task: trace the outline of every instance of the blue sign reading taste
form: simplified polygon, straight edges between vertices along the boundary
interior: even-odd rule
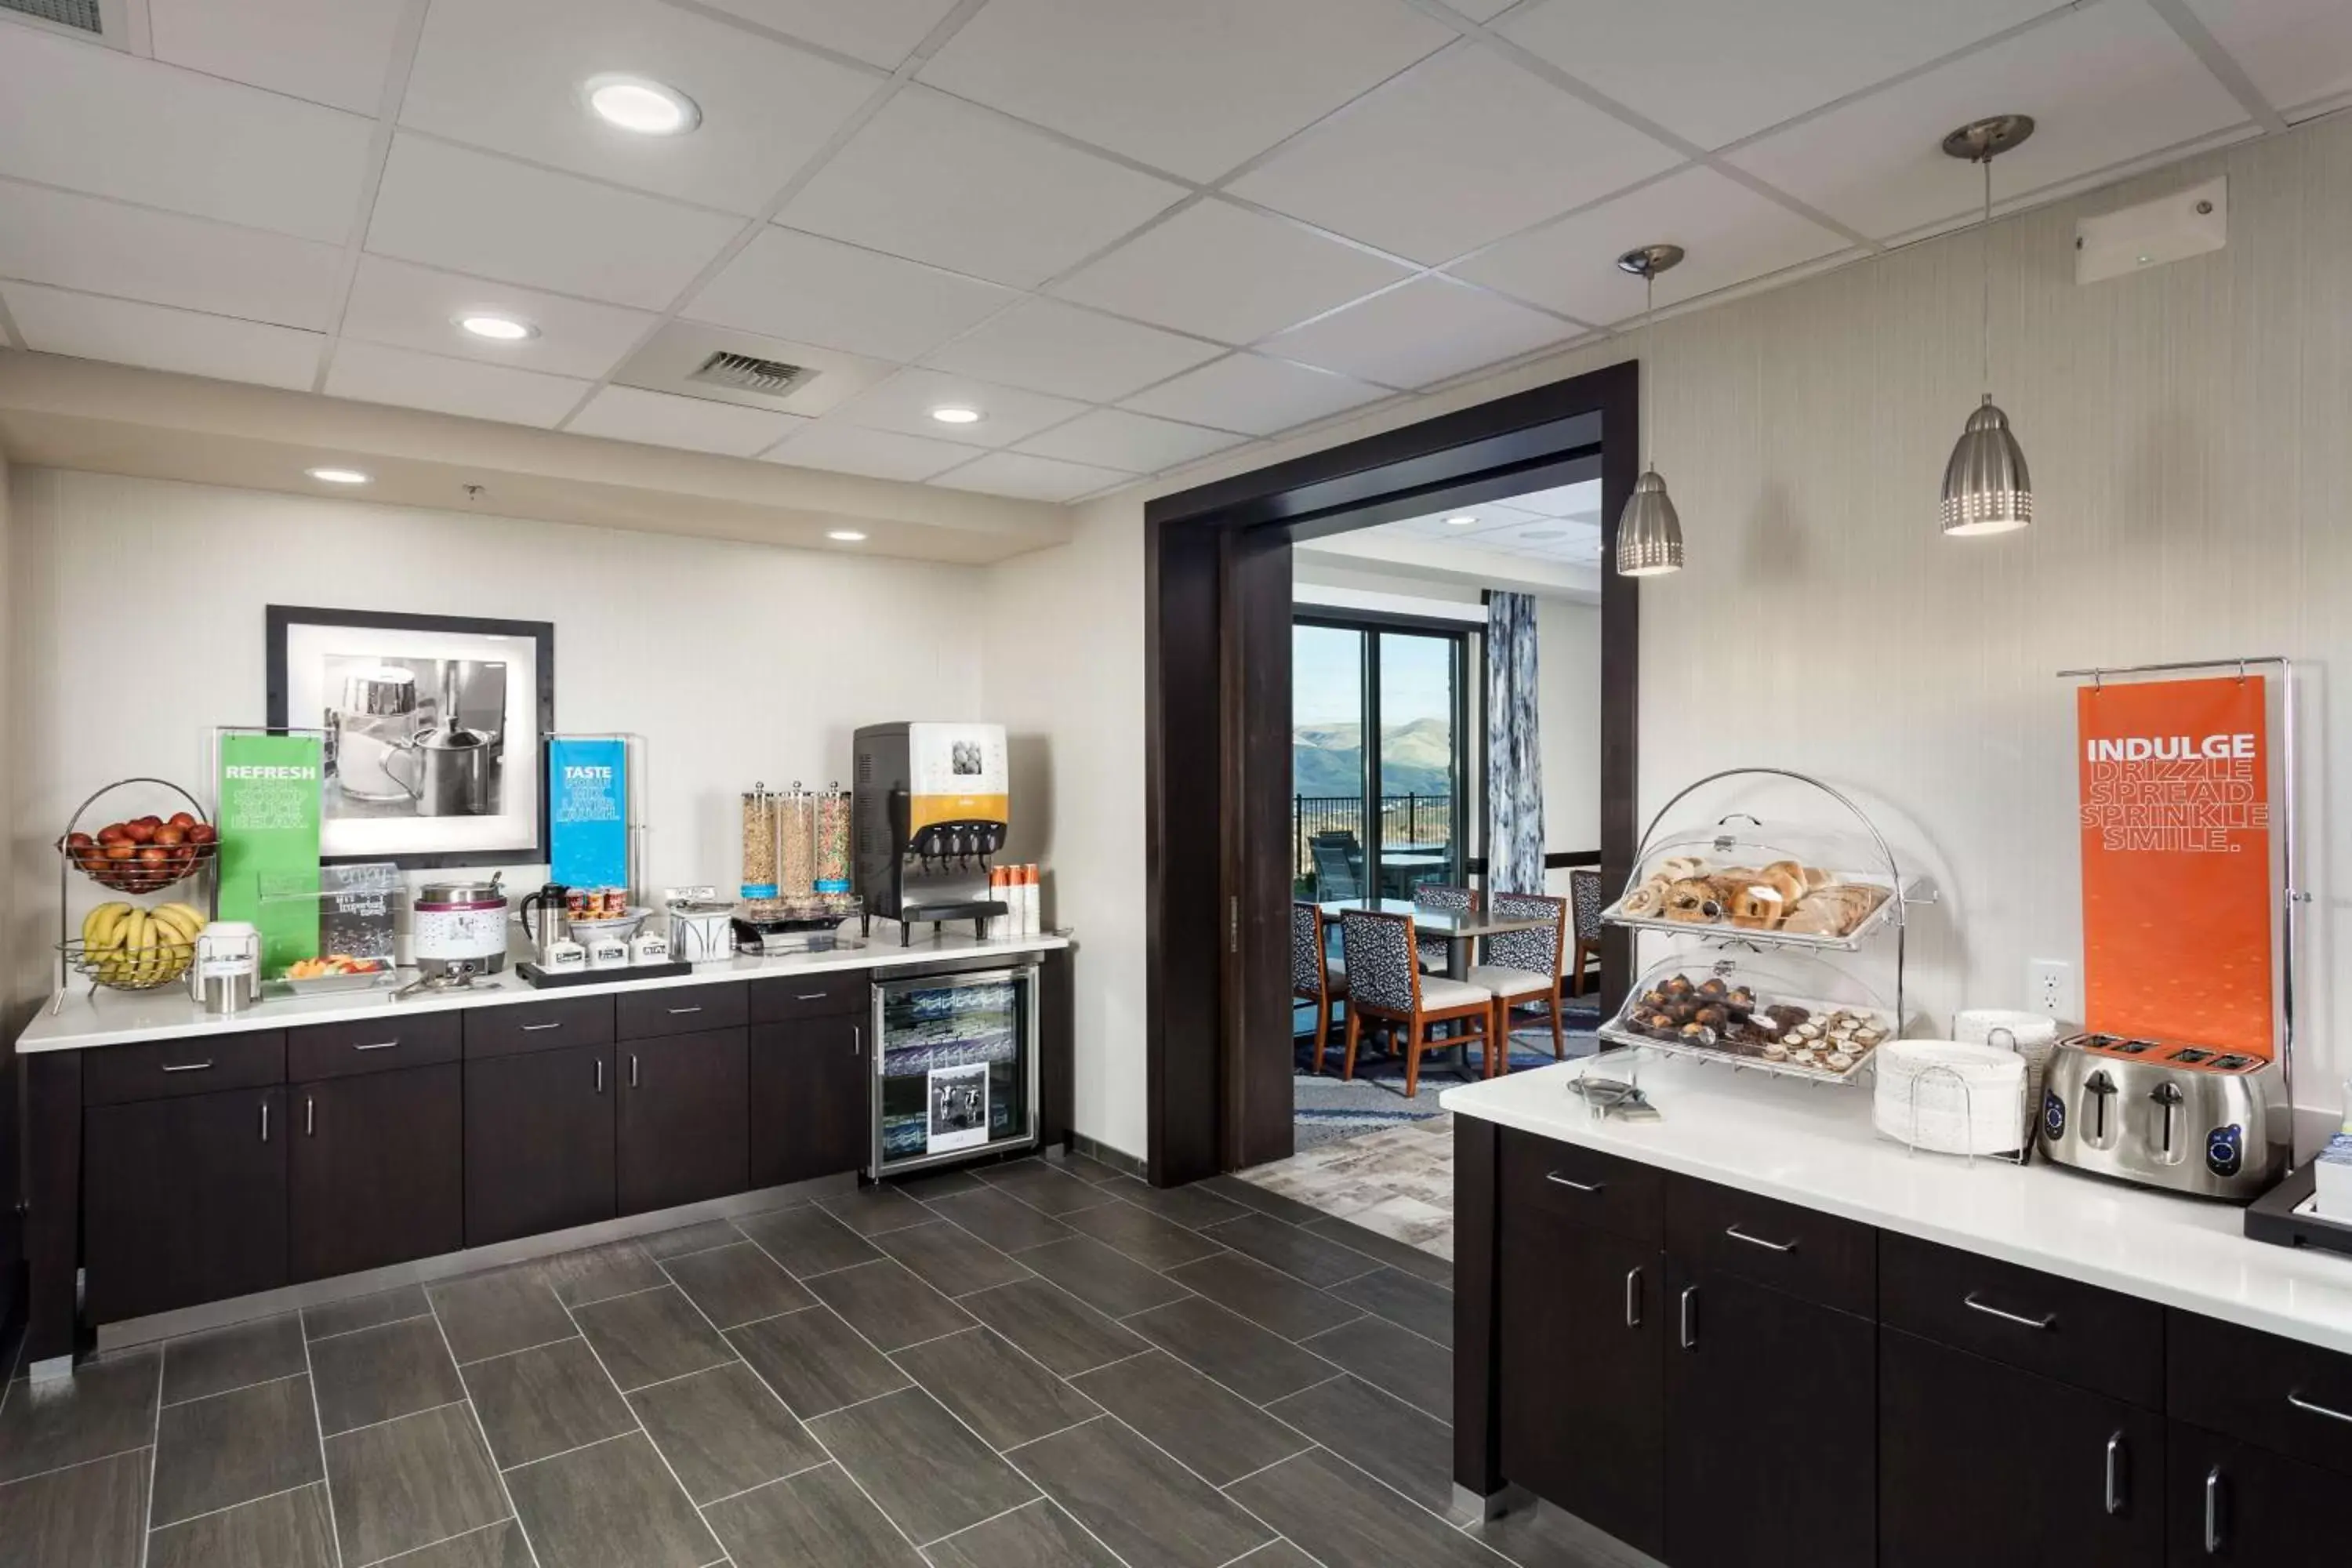
[[[547,770],[552,880],[573,888],[621,888],[629,884],[626,742],[619,739],[552,739],[549,740]]]

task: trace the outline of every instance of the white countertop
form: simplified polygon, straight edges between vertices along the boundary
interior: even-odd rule
[[[2026,1166],[1918,1153],[1874,1134],[1868,1089],[1732,1072],[1727,1067],[1643,1054],[1638,1081],[1664,1120],[1647,1123],[1596,1119],[1568,1086],[1581,1072],[1622,1079],[1628,1070],[1622,1052],[1446,1089],[1439,1101],[1449,1111],[1589,1148],[2352,1355],[2352,1257],[2280,1247],[2245,1237],[2242,1208],[2124,1185],[2041,1162]]]
[[[390,987],[324,995],[269,995],[254,1008],[230,1016],[207,1015],[180,984],[142,992],[99,991],[87,996],[79,981],[55,1015],[46,1005],[16,1041],[19,1053],[52,1051],[426,1012],[845,970],[874,970],[954,959],[1012,955],[1067,948],[1072,938],[1055,933],[980,940],[949,931],[918,939],[905,946],[878,932],[862,948],[772,957],[740,956],[674,976],[643,977],[615,969],[605,981],[538,990],[509,970],[464,989],[419,992],[394,1003]]]

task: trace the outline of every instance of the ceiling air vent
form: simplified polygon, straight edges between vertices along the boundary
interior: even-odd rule
[[[801,366],[735,352],[721,351],[712,353],[686,379],[771,396],[783,396],[805,382],[813,373]]]
[[[0,0],[0,9],[24,16],[58,26],[94,35],[104,34],[100,0]]]

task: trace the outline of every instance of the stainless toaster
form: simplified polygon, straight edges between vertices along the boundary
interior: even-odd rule
[[[2278,1181],[2291,1161],[2292,1113],[2278,1066],[2262,1058],[2177,1042],[2093,1033],[2061,1040],[2048,1062],[2039,1126],[2039,1147],[2051,1161],[2093,1173],[2196,1195],[2248,1203]]]

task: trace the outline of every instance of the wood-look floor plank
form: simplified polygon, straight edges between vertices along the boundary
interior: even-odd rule
[[[319,1432],[309,1378],[295,1376],[161,1409],[157,1427],[152,1523],[158,1527],[322,1479]]]
[[[631,1405],[695,1502],[708,1502],[823,1463],[827,1456],[806,1434],[801,1423],[748,1365],[740,1362],[641,1390],[628,1396]]]
[[[299,1314],[289,1314],[173,1340],[165,1344],[162,1398],[164,1404],[178,1403],[299,1373],[305,1370],[303,1332]]]
[[[1363,1310],[1242,1254],[1222,1250],[1216,1255],[1171,1269],[1171,1278],[1282,1338],[1296,1341],[1361,1317]]]
[[[1025,1473],[1132,1568],[1217,1568],[1271,1538],[1273,1533],[1216,1490],[1111,1416],[1023,1447],[1015,1457]]]
[[[1117,1319],[1180,1300],[1190,1294],[1188,1289],[1167,1276],[1141,1265],[1090,1237],[1076,1236],[1022,1253],[1021,1262],[1106,1315]]]
[[[760,1247],[745,1239],[668,1259],[665,1265],[675,1284],[715,1326],[721,1330],[806,1307],[815,1299]]]
[[[155,1531],[149,1546],[148,1568],[337,1568],[325,1484],[315,1483]]]
[[[944,1218],[877,1236],[873,1243],[939,1292],[952,1298],[1032,1277],[1032,1271],[1025,1266]]]
[[[806,1287],[879,1349],[887,1352],[969,1328],[973,1320],[963,1310],[894,1260],[885,1258],[811,1279]]]
[[[911,1539],[922,1542],[947,1535],[1017,1506],[1035,1495],[1034,1489],[926,1391],[911,1388],[811,1420],[809,1429]]]
[[[496,1461],[502,1468],[522,1464],[618,1435],[635,1427],[633,1414],[585,1342],[572,1339],[467,1365],[464,1378]]]
[[[1266,1214],[1249,1215],[1206,1228],[1204,1235],[1234,1250],[1244,1252],[1312,1286],[1325,1289],[1379,1268],[1378,1261],[1325,1237]]]
[[[711,1505],[704,1515],[738,1568],[923,1568],[924,1558],[838,1466],[826,1466]]]
[[[491,1524],[509,1514],[508,1503],[467,1405],[447,1405],[328,1437],[325,1444],[335,1523],[344,1563],[365,1564]]]
[[[574,1310],[573,1316],[616,1384],[625,1391],[724,1363],[736,1358],[724,1338],[678,1289],[665,1283],[662,1287],[625,1295]]]
[[[736,1222],[737,1228],[798,1279],[871,1260],[880,1255],[866,1241],[822,1209],[810,1205],[743,1217]]]
[[[543,1568],[701,1568],[719,1560],[722,1549],[643,1433],[632,1433],[507,1471],[505,1481]]]
[[[1022,1444],[1097,1415],[1097,1405],[988,1328],[979,1327],[894,1353],[894,1361],[924,1388],[999,1449]]]
[[[311,1342],[310,1352],[323,1431],[331,1434],[421,1411],[464,1397],[464,1388],[436,1322],[430,1317],[404,1319]]]
[[[1057,1374],[1067,1378],[1149,1348],[1142,1340],[1053,1284],[1034,1278],[959,1299],[961,1306]]]
[[[1238,1482],[1229,1489],[1231,1497],[1328,1568],[1391,1568],[1405,1563],[1419,1568],[1496,1568],[1496,1559],[1489,1551],[1324,1449],[1317,1448]]]
[[[1449,1425],[1349,1374],[1270,1404],[1267,1411],[1424,1507],[1449,1515],[1454,1506],[1452,1429]]]
[[[14,1568],[138,1568],[146,1525],[151,1449],[142,1447],[0,1486],[0,1561]]]
[[[1162,1352],[1153,1351],[1074,1378],[1075,1386],[1216,1487],[1302,1450],[1308,1441],[1266,1412]]]
[[[1335,1374],[1338,1368],[1209,1300],[1197,1296],[1129,1318],[1125,1324],[1173,1356],[1234,1390],[1261,1402],[1284,1396]]]
[[[926,1548],[933,1568],[1122,1568],[1118,1559],[1050,1500],[1041,1500],[979,1525]]]
[[[152,1444],[155,1424],[161,1361],[160,1352],[149,1350],[78,1370],[71,1377],[37,1384],[21,1377],[11,1384],[0,1404],[0,1483]]]
[[[803,1419],[907,1386],[907,1376],[827,1308],[823,1305],[728,1331],[727,1339],[796,1415]]]

